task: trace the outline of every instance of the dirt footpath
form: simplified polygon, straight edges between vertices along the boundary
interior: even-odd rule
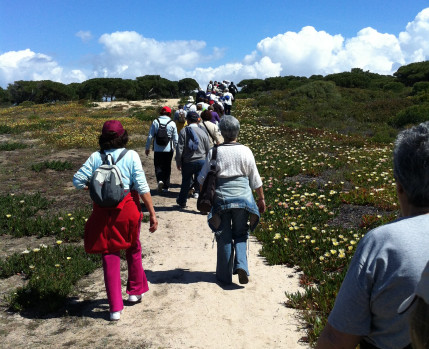
[[[149,283],[150,290],[139,304],[126,305],[120,321],[111,323],[108,319],[109,312],[101,269],[79,282],[76,295],[67,306],[67,313],[55,314],[39,319],[1,312],[0,317],[0,332],[3,348],[161,348],[304,348],[309,346],[298,341],[304,335],[296,315],[296,311],[284,307],[285,291],[294,292],[298,290],[298,275],[291,269],[281,266],[268,266],[258,254],[260,246],[254,239],[250,240],[249,259],[250,281],[247,285],[240,285],[235,275],[233,285],[226,287],[218,285],[215,278],[216,246],[206,222],[207,217],[196,212],[196,199],[189,199],[187,209],[179,211],[175,205],[180,183],[180,174],[173,165],[172,186],[170,193],[160,196],[153,190],[153,199],[159,222],[159,229],[154,233],[148,233],[148,223],[143,223],[141,238],[143,250],[143,263]],[[151,154],[148,158],[139,150],[150,187],[156,188]],[[123,263],[123,286],[126,282],[126,263]],[[125,285],[123,291],[126,300]]]

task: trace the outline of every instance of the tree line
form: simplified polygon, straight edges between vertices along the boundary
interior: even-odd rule
[[[47,103],[60,101],[81,100],[100,101],[115,100],[136,100],[156,98],[178,98],[193,94],[199,86],[196,80],[188,77],[178,81],[171,81],[158,75],[145,75],[134,80],[117,78],[95,78],[79,83],[65,84],[48,80],[36,81],[16,81],[5,89],[0,87],[0,103],[18,105],[25,101],[37,103]],[[274,77],[263,79],[244,79],[237,85],[241,88],[240,93],[241,97],[260,92],[278,90],[292,90],[315,81],[327,81],[334,82],[336,86],[346,88],[379,89],[387,91],[400,92],[405,88],[412,88],[411,94],[415,95],[429,92],[429,61],[425,61],[402,66],[392,75],[382,75],[363,70],[359,68],[354,68],[349,72],[345,72],[326,75],[313,75],[309,77],[292,76]]]

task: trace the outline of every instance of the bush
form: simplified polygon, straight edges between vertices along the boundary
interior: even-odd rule
[[[73,166],[70,162],[66,161],[62,161],[55,160],[51,161],[45,161],[42,163],[33,164],[31,167],[32,171],[39,172],[46,169],[51,169],[57,171],[61,171],[68,170],[73,168]]]
[[[13,142],[11,143],[7,142],[5,143],[1,143],[0,146],[0,151],[12,151],[14,150],[27,148],[27,145],[23,144],[24,143]]]
[[[416,105],[409,107],[404,110],[400,111],[389,123],[393,126],[399,128],[412,124],[418,124],[422,122],[429,121],[429,104],[423,104],[421,105]]]

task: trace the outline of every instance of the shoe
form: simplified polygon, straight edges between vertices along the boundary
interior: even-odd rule
[[[122,311],[117,311],[119,312],[110,312],[110,321],[116,321],[120,320],[121,315]]]
[[[141,301],[142,299],[143,294],[139,295],[129,295],[128,300],[128,302],[133,303],[137,303]]]
[[[158,183],[158,187],[157,188],[158,192],[161,192],[164,186],[164,185],[163,181],[159,181]]]
[[[199,193],[194,193],[193,196],[194,199],[198,199],[199,195]]]
[[[242,284],[247,284],[249,281],[248,276],[245,270],[241,269],[237,269],[238,279],[239,277],[239,283]]]
[[[181,204],[176,200],[177,205],[181,207],[182,209],[186,208],[186,204]]]

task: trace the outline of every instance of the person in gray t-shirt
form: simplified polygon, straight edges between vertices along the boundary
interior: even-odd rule
[[[362,349],[369,348],[411,348],[410,342],[408,317],[397,313],[398,307],[407,296],[412,293],[428,260],[429,240],[429,161],[429,121],[400,133],[396,139],[394,153],[394,174],[402,218],[368,232],[360,242],[336,299],[334,307],[329,317],[328,322],[317,343],[317,349],[354,348],[360,343]]]

